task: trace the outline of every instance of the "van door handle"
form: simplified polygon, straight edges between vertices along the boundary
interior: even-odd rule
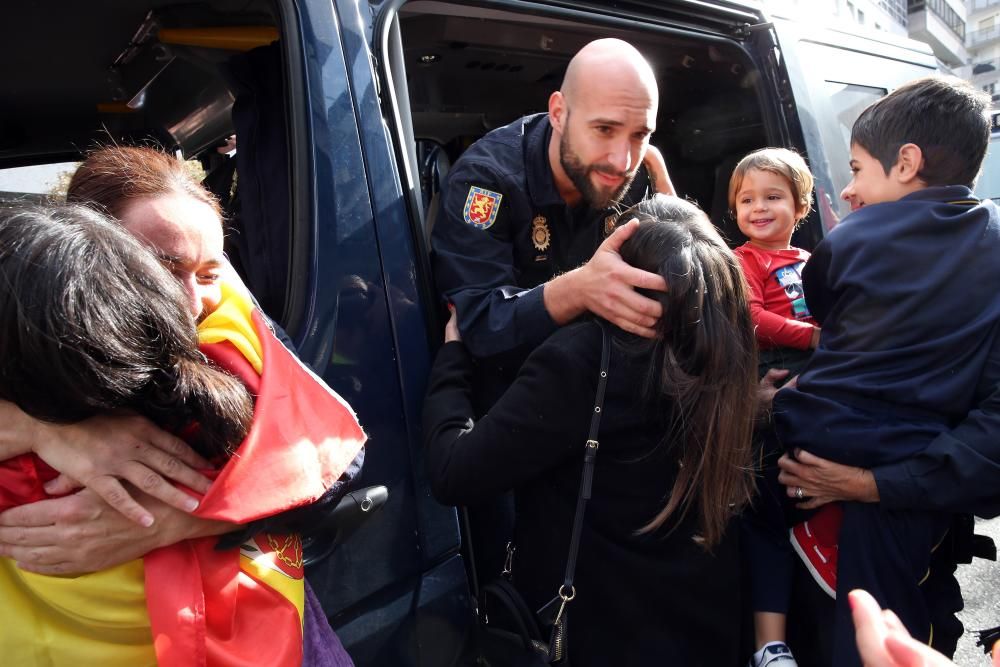
[[[364,488],[345,494],[319,527],[303,538],[303,561],[305,565],[313,565],[325,559],[341,544],[345,541],[386,504],[389,495],[387,487],[379,485]]]

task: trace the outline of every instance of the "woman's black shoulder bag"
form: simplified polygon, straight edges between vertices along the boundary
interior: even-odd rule
[[[567,654],[567,607],[577,594],[573,584],[586,504],[591,495],[594,465],[599,444],[597,440],[607,382],[610,353],[609,335],[603,325],[599,322],[602,333],[602,352],[599,378],[588,438],[584,450],[584,460],[564,580],[557,590],[556,596],[534,613],[510,580],[513,546],[509,544],[506,564],[502,576],[484,587],[481,592],[479,609],[483,639],[489,655],[503,665],[514,667],[560,663]]]

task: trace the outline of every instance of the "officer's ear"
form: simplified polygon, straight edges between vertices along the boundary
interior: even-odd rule
[[[554,130],[559,133],[563,133],[567,115],[568,109],[565,98],[561,91],[557,90],[550,95],[548,106],[548,111],[550,123]]]

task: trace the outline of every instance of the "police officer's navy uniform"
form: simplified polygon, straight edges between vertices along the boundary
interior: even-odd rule
[[[456,307],[464,343],[475,357],[481,358],[521,349],[520,360],[557,328],[543,305],[541,285],[555,276],[584,264],[615,226],[616,209],[595,210],[584,204],[570,208],[557,191],[548,157],[548,146],[552,130],[546,113],[527,116],[487,134],[464,153],[450,171],[442,192],[443,206],[432,231],[435,276],[439,292]],[[619,211],[641,200],[648,182],[642,170],[620,203]]]

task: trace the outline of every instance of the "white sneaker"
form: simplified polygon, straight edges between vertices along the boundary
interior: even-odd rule
[[[797,664],[788,646],[783,642],[769,642],[752,656],[750,661],[748,667],[797,667]]]

